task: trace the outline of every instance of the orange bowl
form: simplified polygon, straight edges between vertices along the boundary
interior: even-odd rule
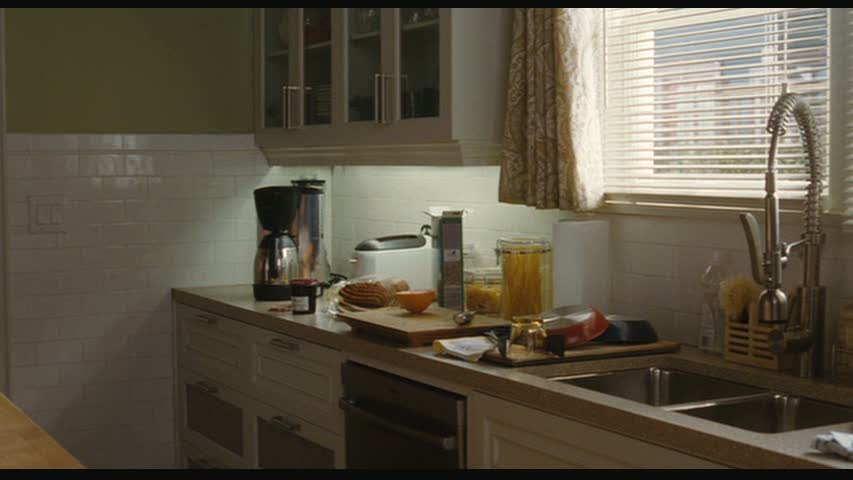
[[[396,293],[396,297],[402,307],[412,313],[420,313],[427,309],[436,297],[436,292],[433,290],[418,290],[416,291],[402,291]]]

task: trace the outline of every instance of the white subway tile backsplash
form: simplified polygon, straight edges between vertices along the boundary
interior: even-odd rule
[[[150,198],[166,199],[173,198],[192,198],[194,195],[194,188],[195,180],[191,177],[150,177],[148,181]]]
[[[70,363],[74,362],[78,362],[82,360],[82,343],[76,340],[66,341],[44,342],[38,344],[36,348],[36,360],[38,364]]]
[[[123,146],[123,140],[121,135],[115,134],[86,134],[84,135],[79,135],[77,139],[78,149],[81,151],[99,151],[122,150]]]
[[[53,365],[49,366],[35,366],[13,367],[11,370],[11,386],[13,392],[20,388],[50,387],[59,385],[60,379],[60,372],[58,366]]]
[[[114,177],[103,179],[102,188],[103,198],[108,199],[142,199],[147,197],[148,182],[145,178],[133,177]]]
[[[30,134],[29,140],[31,151],[37,152],[42,151],[78,152],[78,136],[71,134]]]
[[[154,159],[151,154],[142,154],[137,153],[125,155],[125,173],[130,176],[151,176],[155,174]]]
[[[123,156],[119,154],[82,154],[79,159],[79,171],[82,176],[116,176],[125,174],[125,164]]]
[[[186,176],[197,177],[208,176],[212,174],[212,155],[208,152],[175,152],[169,155],[159,155],[155,156],[155,169],[159,175],[168,176]]]

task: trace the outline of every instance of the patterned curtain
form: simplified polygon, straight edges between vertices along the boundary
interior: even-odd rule
[[[499,201],[532,206],[543,209],[554,208],[576,211],[589,211],[599,206],[603,197],[603,175],[599,113],[599,73],[602,62],[602,8],[515,8],[514,12],[513,33],[500,180]]]

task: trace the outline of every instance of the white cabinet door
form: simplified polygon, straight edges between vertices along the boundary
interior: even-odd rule
[[[278,468],[318,469],[343,468],[345,460],[343,436],[328,431],[282,409],[273,407],[254,400],[250,412],[250,429],[254,445],[252,450],[254,454],[251,463],[254,467],[271,469]]]
[[[470,468],[721,468],[724,466],[698,458],[536,410],[500,399],[475,392],[468,398],[469,422],[468,464]]]
[[[246,383],[246,373],[249,369],[249,361],[246,334],[248,326],[228,318],[182,304],[174,304],[178,329],[178,353],[181,366],[195,371],[239,390],[244,390]]]
[[[342,433],[343,417],[338,405],[341,392],[340,366],[341,362],[340,352],[289,336],[257,328],[250,327],[250,344],[251,366],[247,371],[249,375],[249,395],[266,403],[290,412],[308,421],[336,433]]]

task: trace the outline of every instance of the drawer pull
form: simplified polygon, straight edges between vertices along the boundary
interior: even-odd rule
[[[299,351],[301,348],[299,344],[295,342],[286,341],[279,338],[274,339],[270,340],[269,344],[275,347],[286,350],[291,351]]]
[[[205,469],[222,469],[223,467],[214,462],[204,458],[195,457],[187,457],[188,463],[190,468]]]
[[[201,321],[203,323],[204,323],[208,325],[213,325],[217,323],[217,319],[215,317],[211,317],[206,315],[198,314],[194,316]]]
[[[286,420],[283,416],[274,416],[269,419],[269,423],[281,430],[288,432],[292,432],[299,431],[301,428],[300,424]]]
[[[219,388],[213,385],[206,381],[199,381],[194,384],[204,392],[208,394],[214,395],[219,392]]]

